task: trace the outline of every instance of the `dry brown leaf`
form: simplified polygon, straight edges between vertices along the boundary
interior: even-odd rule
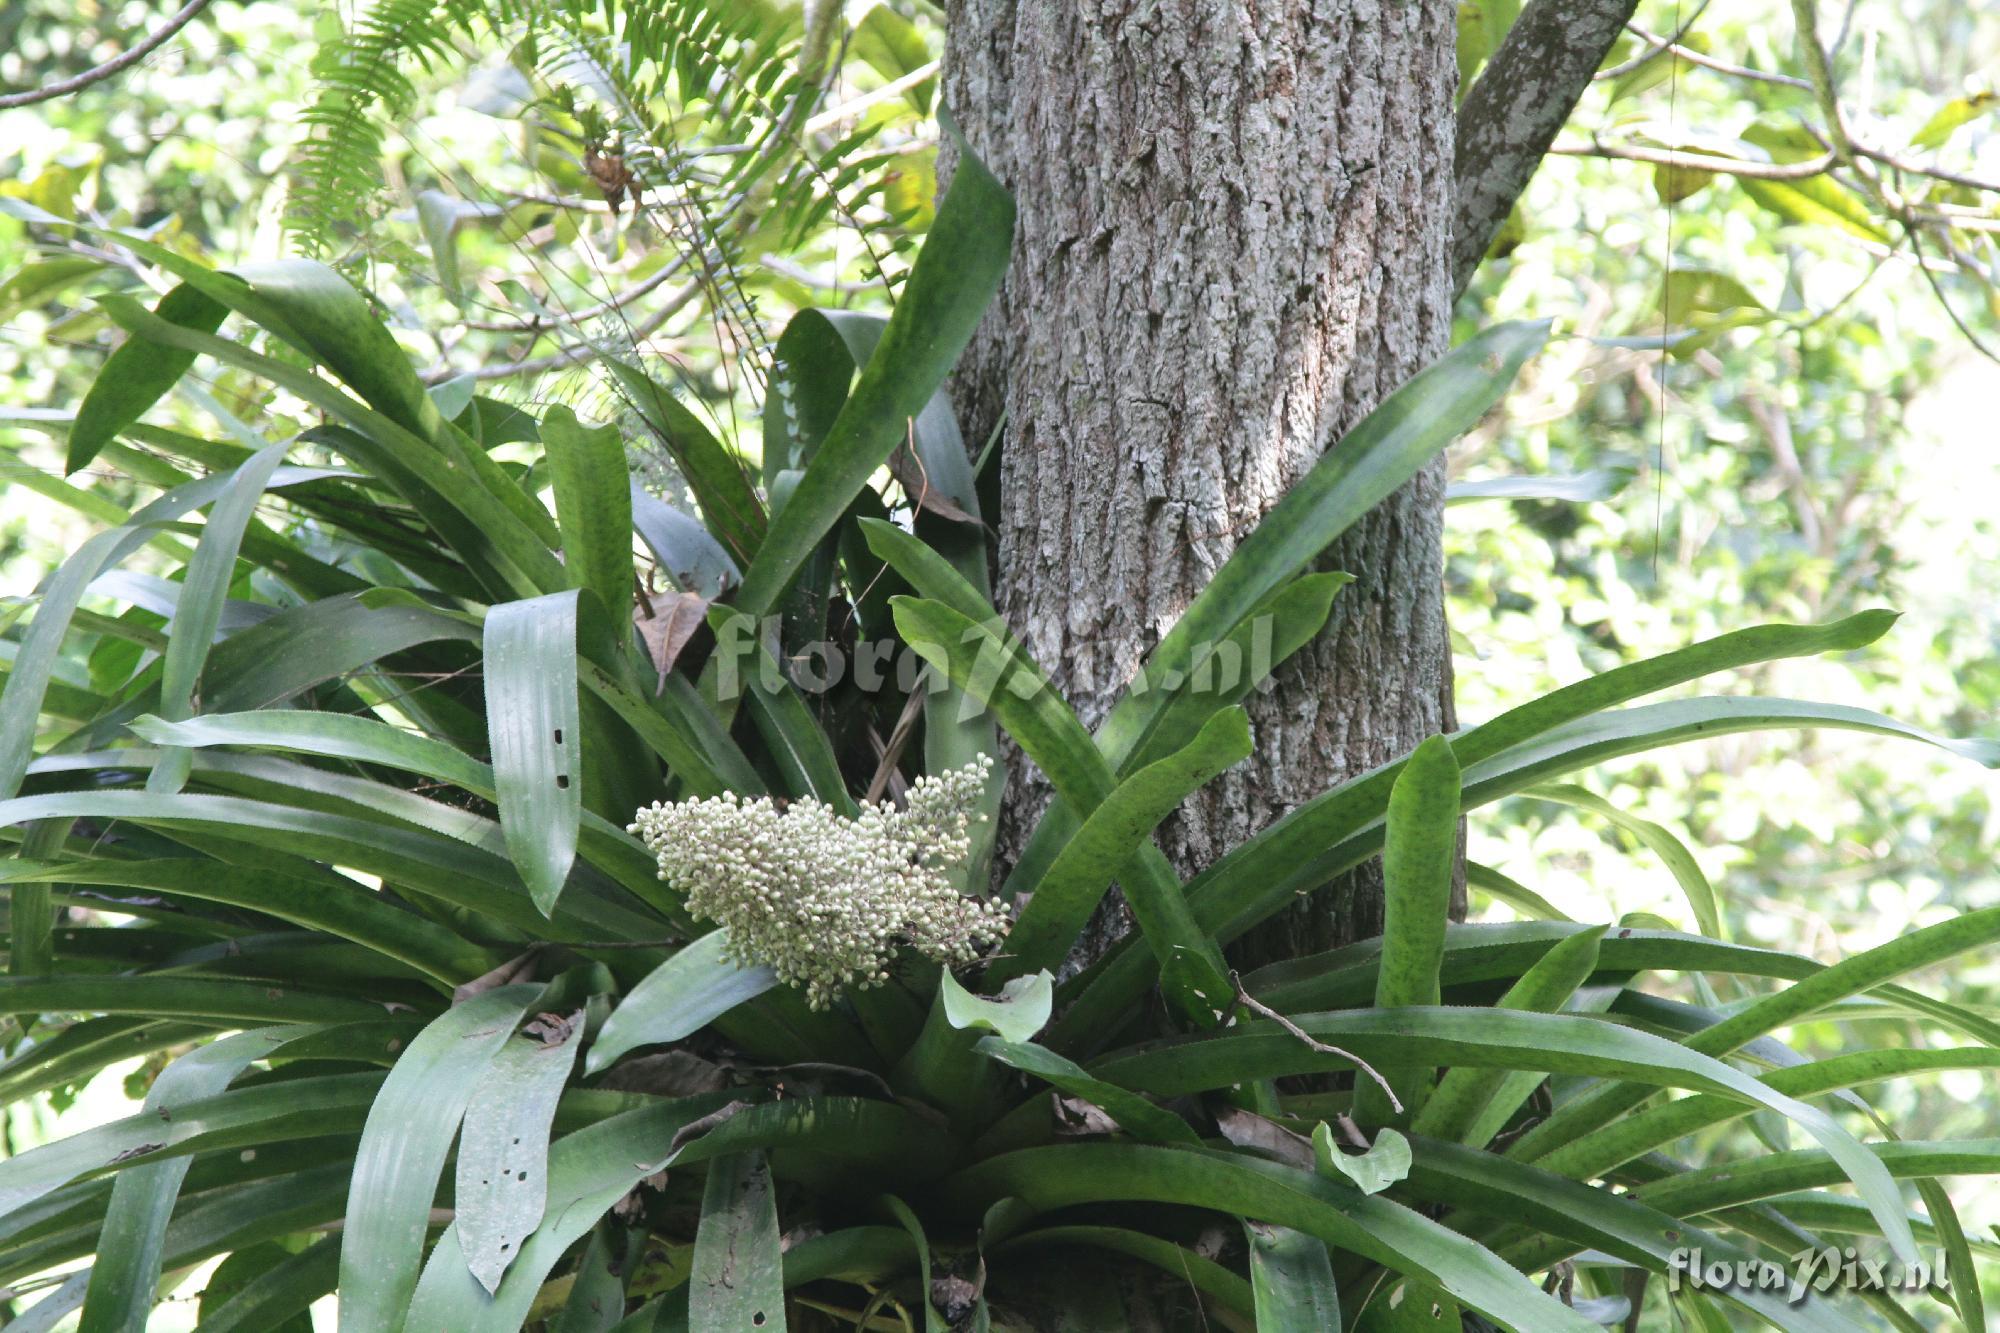
[[[664,682],[679,655],[702,624],[711,599],[692,592],[670,591],[642,594],[636,603],[634,620],[658,673],[657,694],[664,689]]]
[[[453,1005],[461,1004],[476,995],[523,979],[531,975],[533,965],[541,949],[541,945],[536,945],[476,978],[456,987],[453,993]]]
[[[931,486],[922,463],[907,440],[891,453],[888,463],[890,473],[916,507],[949,520],[977,525],[979,521],[956,504],[950,496]]]
[[[667,1156],[670,1161],[685,1144],[701,1137],[718,1126],[751,1107],[752,1103],[742,1100],[733,1100],[711,1113],[687,1124],[677,1131],[669,1142]]]
[[[668,1097],[693,1096],[729,1087],[729,1076],[722,1068],[690,1052],[676,1050],[622,1061],[603,1077],[598,1086],[608,1090],[641,1092]]]
[[[1222,1135],[1234,1145],[1253,1149],[1310,1172],[1316,1170],[1316,1160],[1311,1142],[1306,1138],[1266,1118],[1235,1107],[1229,1107],[1217,1114],[1217,1126]]]
[[[1061,1137],[1100,1137],[1120,1132],[1120,1127],[1115,1120],[1100,1108],[1088,1102],[1051,1093],[1054,1132]]]

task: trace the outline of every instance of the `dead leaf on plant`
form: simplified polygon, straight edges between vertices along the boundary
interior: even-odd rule
[[[634,621],[658,672],[656,695],[663,691],[666,678],[680,654],[702,624],[711,599],[692,592],[670,591],[640,595],[636,603]]]
[[[1235,1107],[1228,1107],[1216,1116],[1219,1131],[1233,1145],[1253,1149],[1310,1172],[1316,1170],[1316,1159],[1310,1140],[1266,1118]]]

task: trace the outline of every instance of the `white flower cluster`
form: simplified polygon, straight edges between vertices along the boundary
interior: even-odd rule
[[[978,942],[1003,938],[1011,920],[997,902],[965,897],[953,885],[951,873],[969,855],[969,829],[992,762],[983,755],[977,762],[914,782],[900,811],[885,803],[865,805],[851,821],[818,800],[798,799],[781,809],[767,796],[748,801],[734,794],[655,805],[639,813],[631,829],[656,853],[661,877],[686,894],[689,912],[730,930],[729,959],[742,966],[769,965],[784,982],[805,987],[810,1006],[824,1009],[848,986],[866,988],[887,981],[892,953],[903,943],[945,966],[974,960]]]

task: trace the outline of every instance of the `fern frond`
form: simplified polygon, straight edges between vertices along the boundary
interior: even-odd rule
[[[516,7],[513,0],[376,0],[343,38],[322,48],[311,66],[320,86],[314,105],[303,114],[310,133],[295,155],[288,226],[303,253],[323,258],[336,249],[344,236],[358,231],[374,216],[380,195],[384,124],[411,112],[417,91],[400,66],[408,59],[427,71],[451,54],[453,33],[470,33],[481,20],[496,28],[512,20]]]

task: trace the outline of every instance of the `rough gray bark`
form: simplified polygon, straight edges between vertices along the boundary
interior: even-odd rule
[[[1519,15],[1503,43],[1464,97],[1458,116],[1456,154],[1457,198],[1452,258],[1454,293],[1463,292],[1517,199],[1636,8],[1636,0],[1532,0]]]
[[[1001,526],[1001,611],[1092,725],[1143,655],[1238,541],[1319,454],[1448,342],[1455,62],[1452,0],[1164,0],[1140,7],[1109,0],[956,0],[949,12],[946,97],[975,148],[1015,193],[1020,219],[1007,289],[958,377],[969,439],[981,439],[1005,409]],[[1441,593],[1442,472],[1434,468],[1371,514],[1327,556],[1355,575],[1322,639],[1281,672],[1276,691],[1252,705],[1258,750],[1162,831],[1161,845],[1183,870],[1199,867],[1294,804],[1449,725],[1449,665]],[[1272,927],[1285,953],[1375,931],[1380,901],[1364,880]],[[1018,787],[1001,845],[1015,848],[1041,802]],[[1123,927],[1108,916],[1100,939]]]

